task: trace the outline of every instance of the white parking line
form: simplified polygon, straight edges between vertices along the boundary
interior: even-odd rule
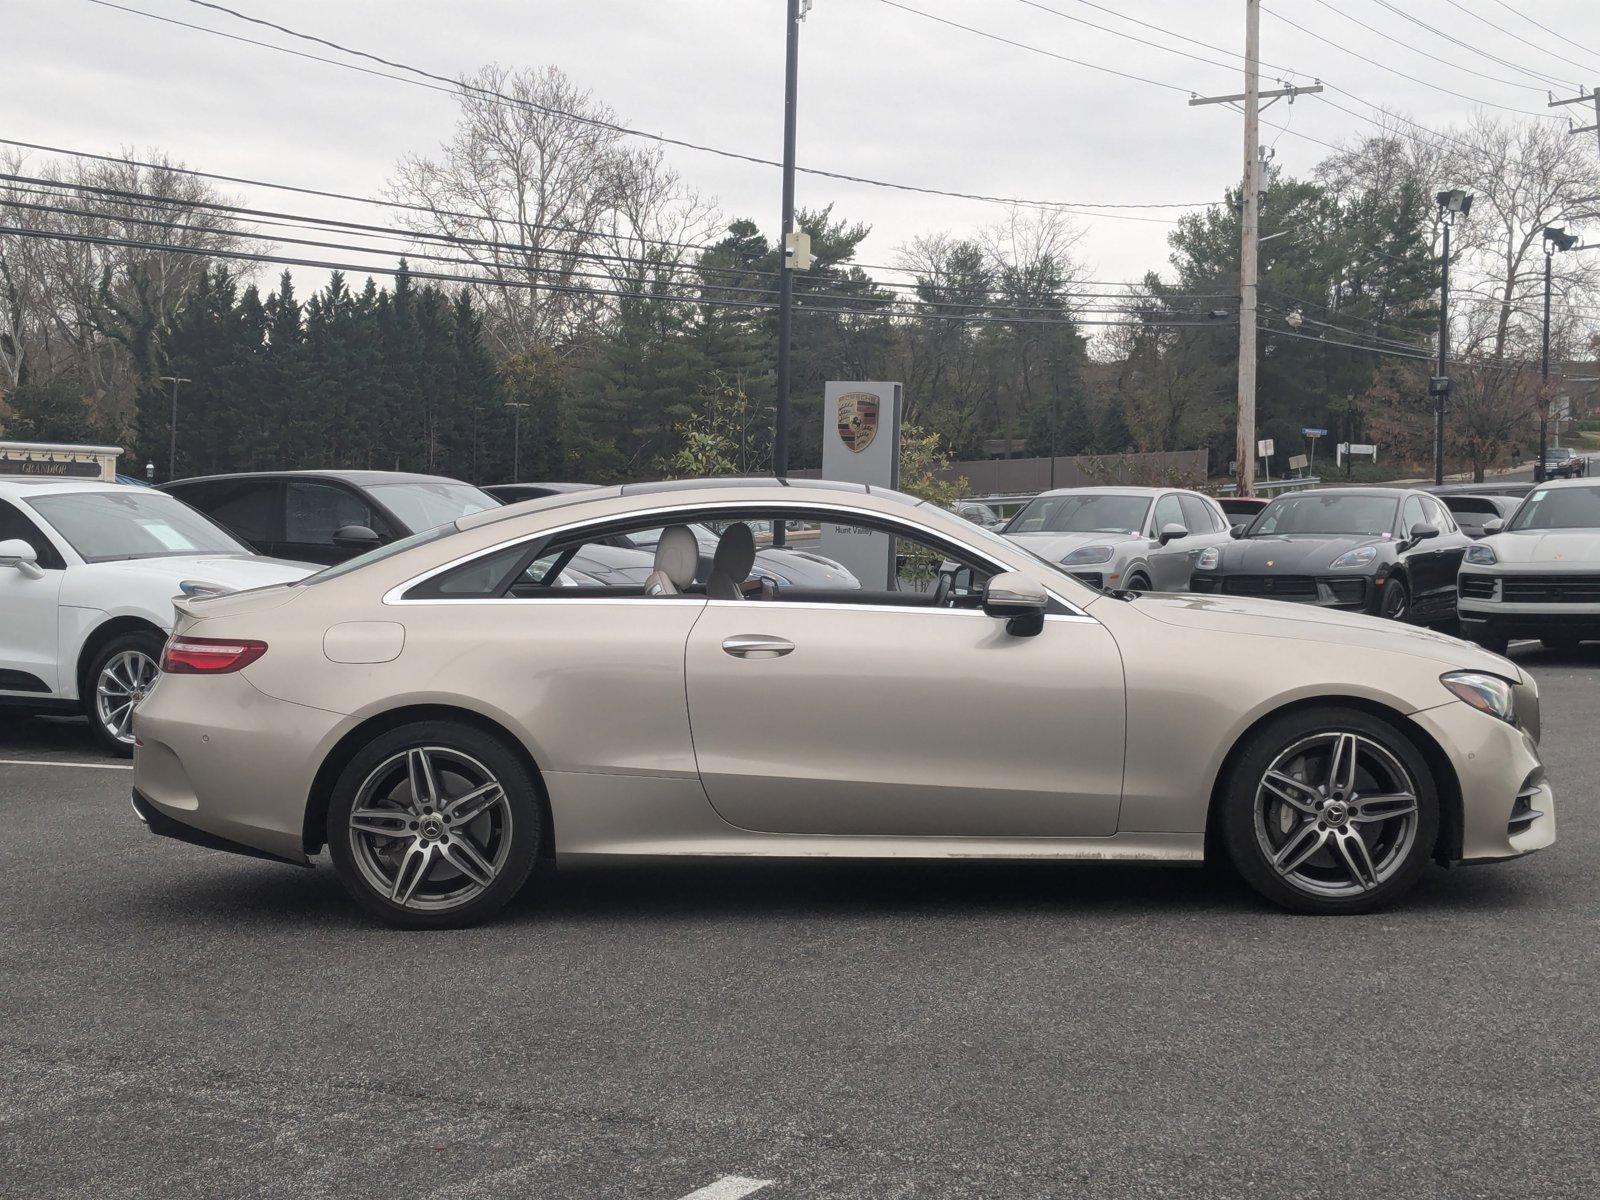
[[[680,1200],[738,1200],[770,1185],[774,1181],[735,1176],[725,1176],[706,1186],[684,1196]]]
[[[110,764],[63,760],[33,760],[0,758],[0,765],[19,765],[53,767],[68,767],[94,769],[119,770],[133,770],[131,764]]]

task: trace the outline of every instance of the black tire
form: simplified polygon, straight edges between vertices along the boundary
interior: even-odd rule
[[[1472,635],[1471,640],[1483,648],[1493,653],[1503,656],[1508,652],[1509,639],[1502,635],[1497,635],[1490,633],[1478,633]]]
[[[1384,619],[1406,621],[1410,620],[1410,596],[1404,577],[1392,576],[1385,583],[1380,603],[1379,615]]]
[[[460,928],[490,917],[519,893],[537,862],[547,833],[541,785],[522,758],[499,738],[468,725],[442,720],[416,722],[379,735],[353,757],[334,787],[327,816],[326,840],[339,881],[364,909],[389,925],[410,929]],[[366,789],[366,803],[397,804],[378,781],[394,777],[402,796],[413,794],[394,772],[409,773],[411,751],[425,750],[438,777],[438,792],[445,801],[461,798],[449,788],[472,787],[474,772],[485,772],[498,784],[505,803],[473,821],[487,822],[488,836],[470,841],[478,862],[493,869],[488,886],[480,886],[441,855],[460,852],[464,828],[446,828],[443,821],[423,822],[395,819],[393,834],[354,833],[351,826],[352,811]],[[414,898],[406,904],[379,890],[378,881],[391,856],[407,861],[412,853],[408,847],[427,852]],[[452,902],[448,889],[455,880],[435,883],[432,877],[443,874],[460,880],[459,887],[472,893]],[[436,840],[423,845],[431,824],[437,828]],[[395,870],[397,891],[406,868]]]
[[[1239,874],[1262,896],[1293,911],[1318,914],[1350,914],[1370,911],[1393,903],[1415,884],[1434,852],[1439,826],[1439,800],[1431,769],[1412,741],[1389,722],[1360,710],[1331,705],[1295,711],[1271,720],[1250,734],[1235,757],[1224,783],[1218,814],[1222,842]],[[1319,894],[1275,869],[1263,841],[1268,837],[1257,824],[1257,791],[1269,767],[1283,754],[1319,734],[1349,733],[1382,747],[1410,776],[1416,803],[1409,841],[1396,833],[1392,859],[1380,857],[1376,863],[1386,873],[1372,887],[1345,895]],[[1344,870],[1330,840],[1325,842],[1329,877]],[[1358,834],[1363,827],[1352,821],[1343,827]],[[1314,856],[1308,870],[1322,870]],[[1388,826],[1372,826],[1376,835]]]
[[[129,656],[139,656],[148,661],[151,683],[164,646],[164,635],[154,630],[134,630],[113,638],[94,655],[84,676],[80,699],[80,705],[96,740],[105,751],[120,757],[131,757],[134,749],[130,730],[122,736],[117,735],[102,716],[99,703],[100,690],[103,684],[113,687],[119,686],[114,679],[103,680],[109,664],[117,663],[118,677],[125,677],[121,666],[129,661]],[[129,694],[129,703],[136,703],[143,689],[134,689],[137,694]]]
[[[1127,580],[1126,589],[1133,592],[1148,592],[1153,589],[1149,578],[1141,572],[1136,572]]]
[[[1581,639],[1569,636],[1540,637],[1541,645],[1546,649],[1563,652],[1571,652],[1578,649]]]

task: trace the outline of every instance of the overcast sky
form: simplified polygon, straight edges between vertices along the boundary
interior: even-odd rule
[[[1241,117],[1225,107],[1188,107],[1187,96],[1241,91],[1241,72],[1180,57],[1061,18],[1047,8],[1222,61],[1236,61],[1174,35],[1242,50],[1244,0],[1038,0],[903,0],[910,7],[1042,49],[1171,85],[1170,91],[950,28],[881,0],[819,0],[802,27],[799,163],[923,186],[1066,201],[1140,204],[1213,201],[1240,176]],[[402,152],[432,150],[447,136],[456,114],[449,96],[185,29],[82,0],[0,0],[0,136],[102,152],[156,147],[197,169],[367,194],[380,190]],[[784,0],[225,0],[240,10],[451,76],[491,61],[518,67],[556,64],[636,127],[777,159],[781,151]],[[1363,56],[1483,101],[1545,112],[1544,75],[1568,87],[1600,81],[1600,5],[1591,0],[1394,0],[1394,7],[1504,61],[1452,45],[1373,0],[1268,0],[1297,23]],[[1266,78],[1321,79],[1433,125],[1466,119],[1473,103],[1400,78],[1287,25],[1267,11],[1261,19]],[[862,259],[885,263],[909,236],[941,228],[966,233],[997,219],[995,206],[800,176],[797,199],[873,225]],[[672,164],[731,215],[748,216],[774,232],[780,203],[777,170],[672,148]],[[1130,279],[1165,264],[1168,222],[1083,216],[1083,254],[1099,279]],[[1263,134],[1288,172],[1308,173],[1327,148],[1364,128],[1357,118],[1305,97],[1270,109]],[[251,38],[297,43],[182,0],[126,0],[127,6]],[[286,207],[284,195],[232,186],[248,203]],[[294,201],[326,215],[355,215],[331,202]],[[1521,12],[1566,35],[1565,43],[1530,22]],[[1137,27],[1111,12],[1151,22],[1163,32]],[[1365,112],[1355,99],[1330,93],[1341,105]],[[1129,214],[1170,219],[1179,209]]]

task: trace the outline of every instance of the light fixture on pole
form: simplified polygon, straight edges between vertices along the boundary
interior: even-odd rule
[[[1543,229],[1544,273],[1541,372],[1541,385],[1539,407],[1539,440],[1538,457],[1534,470],[1534,482],[1544,482],[1546,475],[1547,441],[1550,398],[1548,390],[1550,346],[1550,322],[1552,287],[1552,260],[1555,253],[1569,251],[1578,245],[1578,235],[1568,233],[1564,227],[1548,226]]]
[[[169,429],[169,454],[167,468],[169,482],[177,477],[175,456],[176,452],[176,434],[178,390],[179,384],[193,381],[186,377],[165,376],[159,377],[161,381],[171,383],[171,411]]]
[[[1448,346],[1449,326],[1448,307],[1451,228],[1456,217],[1468,218],[1474,196],[1458,189],[1439,192],[1436,197],[1443,231],[1441,263],[1441,295],[1437,374],[1430,380],[1429,391],[1435,402],[1434,471],[1436,485],[1442,484],[1444,477],[1445,412],[1451,384],[1448,372]]]

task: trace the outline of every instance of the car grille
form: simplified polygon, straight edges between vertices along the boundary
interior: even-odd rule
[[[1525,786],[1516,796],[1508,822],[1507,832],[1511,835],[1520,833],[1545,814],[1532,808],[1532,800],[1538,796],[1539,792],[1537,785],[1530,784]]]
[[[1316,579],[1306,576],[1248,575],[1226,576],[1223,581],[1223,591],[1228,594],[1299,600],[1315,600],[1317,596]]]
[[[1492,600],[1495,594],[1495,578],[1491,576],[1462,574],[1458,578],[1458,589],[1460,597],[1477,599]]]
[[[1503,601],[1525,603],[1600,603],[1600,575],[1522,575],[1502,577],[1501,596]]]
[[[1103,588],[1103,574],[1098,572],[1071,572],[1072,576],[1076,579],[1092,587],[1099,588]]]

